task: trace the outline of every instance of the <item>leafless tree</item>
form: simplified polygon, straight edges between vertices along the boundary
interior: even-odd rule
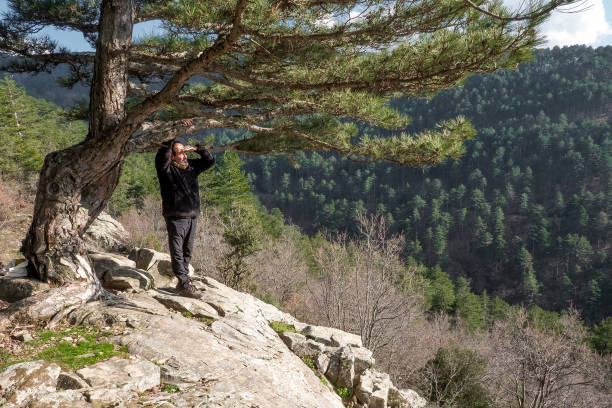
[[[346,235],[340,234],[329,244],[321,246],[313,256],[320,272],[316,281],[311,281],[309,287],[315,304],[325,324],[359,334],[362,339],[364,346],[374,351],[389,344],[412,314],[418,303],[417,297],[421,296],[411,292],[416,279],[411,269],[404,266],[400,258],[402,243],[400,237],[388,237],[388,231],[383,217],[358,214],[359,232],[359,239],[349,239]]]
[[[492,331],[490,340],[488,388],[493,394],[497,406],[502,407],[532,408],[597,407],[609,407],[611,402],[609,391],[606,391],[606,381],[610,381],[610,366],[604,359],[592,352],[584,342],[586,331],[575,312],[571,311],[560,319],[561,327],[555,330],[542,329],[537,323],[529,320],[525,311],[521,310],[511,319],[498,322]]]

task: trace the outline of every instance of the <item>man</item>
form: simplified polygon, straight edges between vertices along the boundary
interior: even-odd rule
[[[196,230],[197,220],[200,213],[200,201],[198,179],[198,175],[212,166],[215,162],[214,158],[205,148],[185,145],[175,140],[163,144],[154,158],[161,191],[163,215],[166,222],[173,271],[179,281],[176,288],[179,295],[195,298],[201,297],[202,293],[191,283],[188,272]],[[187,152],[197,152],[201,157],[197,159],[187,159]]]

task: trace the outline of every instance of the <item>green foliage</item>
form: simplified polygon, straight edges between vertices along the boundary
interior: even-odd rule
[[[421,370],[424,381],[421,387],[423,392],[428,400],[435,402],[442,407],[475,408],[493,408],[493,402],[488,392],[481,382],[486,364],[486,360],[473,351],[452,346],[448,348],[440,348],[433,359],[427,362],[426,366]]]
[[[302,355],[302,360],[306,366],[310,368],[321,381],[325,386],[331,389],[331,387],[326,378],[318,372],[313,358],[311,355]]]
[[[0,82],[0,143],[3,147],[4,152],[0,158],[0,175],[5,179],[16,179],[22,181],[34,176],[40,169],[46,154],[56,150],[65,148],[82,140],[87,132],[86,126],[81,122],[70,122],[61,116],[62,110],[55,105],[46,101],[28,96],[23,88],[18,87],[14,81],[6,76]]]
[[[161,387],[161,391],[163,392],[170,393],[176,393],[181,392],[180,388],[178,386],[170,384],[165,384]]]
[[[218,320],[218,319],[210,317],[203,316],[198,319],[201,322],[207,325],[207,326],[211,326],[214,322]]]
[[[416,134],[446,119],[463,115],[473,123],[479,134],[465,143],[466,153],[458,160],[419,170],[408,169],[383,163],[360,163],[326,152],[295,153],[289,161],[273,157],[249,159],[245,165],[257,192],[269,208],[275,207],[311,235],[319,230],[356,232],[351,215],[358,208],[374,213],[384,213],[393,233],[402,233],[406,239],[405,254],[431,267],[438,265],[452,278],[468,277],[475,292],[480,293],[485,289],[495,298],[560,311],[572,305],[582,310],[588,322],[594,323],[612,314],[612,301],[602,294],[612,289],[609,224],[607,220],[612,206],[612,126],[609,113],[602,107],[612,96],[609,84],[612,77],[611,47],[592,48],[576,46],[550,50],[537,50],[535,62],[521,64],[519,70],[469,77],[462,88],[446,91],[430,99],[398,98],[390,104],[413,119],[405,133]],[[359,135],[393,137],[398,133],[358,124]],[[510,241],[517,235],[523,244],[517,247]]]
[[[100,339],[111,334],[107,332],[103,332],[91,327],[78,326],[61,331],[43,330],[33,332],[35,339],[26,343],[24,348],[17,356],[4,353],[0,353],[1,370],[7,366],[26,361],[43,360],[54,362],[66,369],[76,370],[114,356],[126,357],[129,353],[125,347],[115,350],[115,346]],[[66,336],[81,340],[75,344],[65,341]]]
[[[287,332],[297,332],[297,331],[294,326],[294,325],[283,322],[273,321],[269,323],[270,326],[274,331],[278,333]]]
[[[224,239],[231,246],[231,251],[221,259],[218,268],[225,284],[235,288],[242,286],[250,275],[250,268],[246,259],[258,252],[261,246],[262,224],[258,211],[256,199],[251,192],[252,188],[249,184],[244,172],[241,168],[242,162],[235,152],[226,152],[218,162],[215,173],[209,172],[202,184],[202,188],[206,201],[214,205],[219,209],[224,226]]]
[[[436,313],[443,312],[449,314],[453,312],[455,304],[455,295],[454,286],[448,275],[441,270],[440,266],[436,265],[435,267],[429,270],[426,276],[429,280],[429,284],[426,288],[425,292],[427,308],[430,313]]]
[[[608,317],[601,321],[599,325],[596,325],[593,329],[592,335],[589,340],[591,345],[593,349],[602,354],[612,354],[612,317]]]
[[[353,391],[349,388],[335,388],[335,392],[344,400],[351,398],[353,395]]]
[[[118,355],[123,355],[123,353],[115,352],[113,344],[107,343],[99,343],[87,341],[79,341],[76,345],[66,342],[62,342],[54,346],[48,348],[37,355],[37,359],[55,362],[62,367],[73,370],[77,370],[81,368],[109,358]]]

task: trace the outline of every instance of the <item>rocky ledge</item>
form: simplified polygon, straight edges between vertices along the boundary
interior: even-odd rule
[[[426,401],[412,390],[400,390],[394,387],[387,374],[375,370],[371,351],[363,347],[359,336],[331,328],[307,325],[248,294],[235,291],[208,277],[194,278],[197,286],[205,292],[204,298],[196,300],[177,296],[171,288],[174,284],[167,255],[147,249],[133,250],[129,259],[120,255],[100,252],[92,254],[96,272],[105,286],[119,292],[117,296],[90,302],[63,315],[69,324],[94,326],[116,333],[109,341],[127,348],[130,358],[113,358],[73,372],[63,370],[54,363],[43,361],[26,362],[10,366],[0,373],[0,406],[9,408],[24,407],[179,407],[274,408],[278,407],[343,408],[345,403],[357,407],[381,408],[388,407],[416,408],[426,406]],[[20,275],[18,265],[7,269],[0,279],[1,294],[10,303],[23,296],[48,289]],[[278,333],[270,325],[274,322],[282,322],[291,330]],[[343,402],[337,390],[353,396]]]

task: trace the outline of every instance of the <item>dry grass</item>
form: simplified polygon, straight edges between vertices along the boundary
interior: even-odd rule
[[[33,195],[21,192],[18,186],[2,180],[0,180],[0,231],[2,231],[0,242],[0,263],[5,263],[19,256],[19,249],[21,245],[21,241],[24,237],[31,221],[34,199]]]

